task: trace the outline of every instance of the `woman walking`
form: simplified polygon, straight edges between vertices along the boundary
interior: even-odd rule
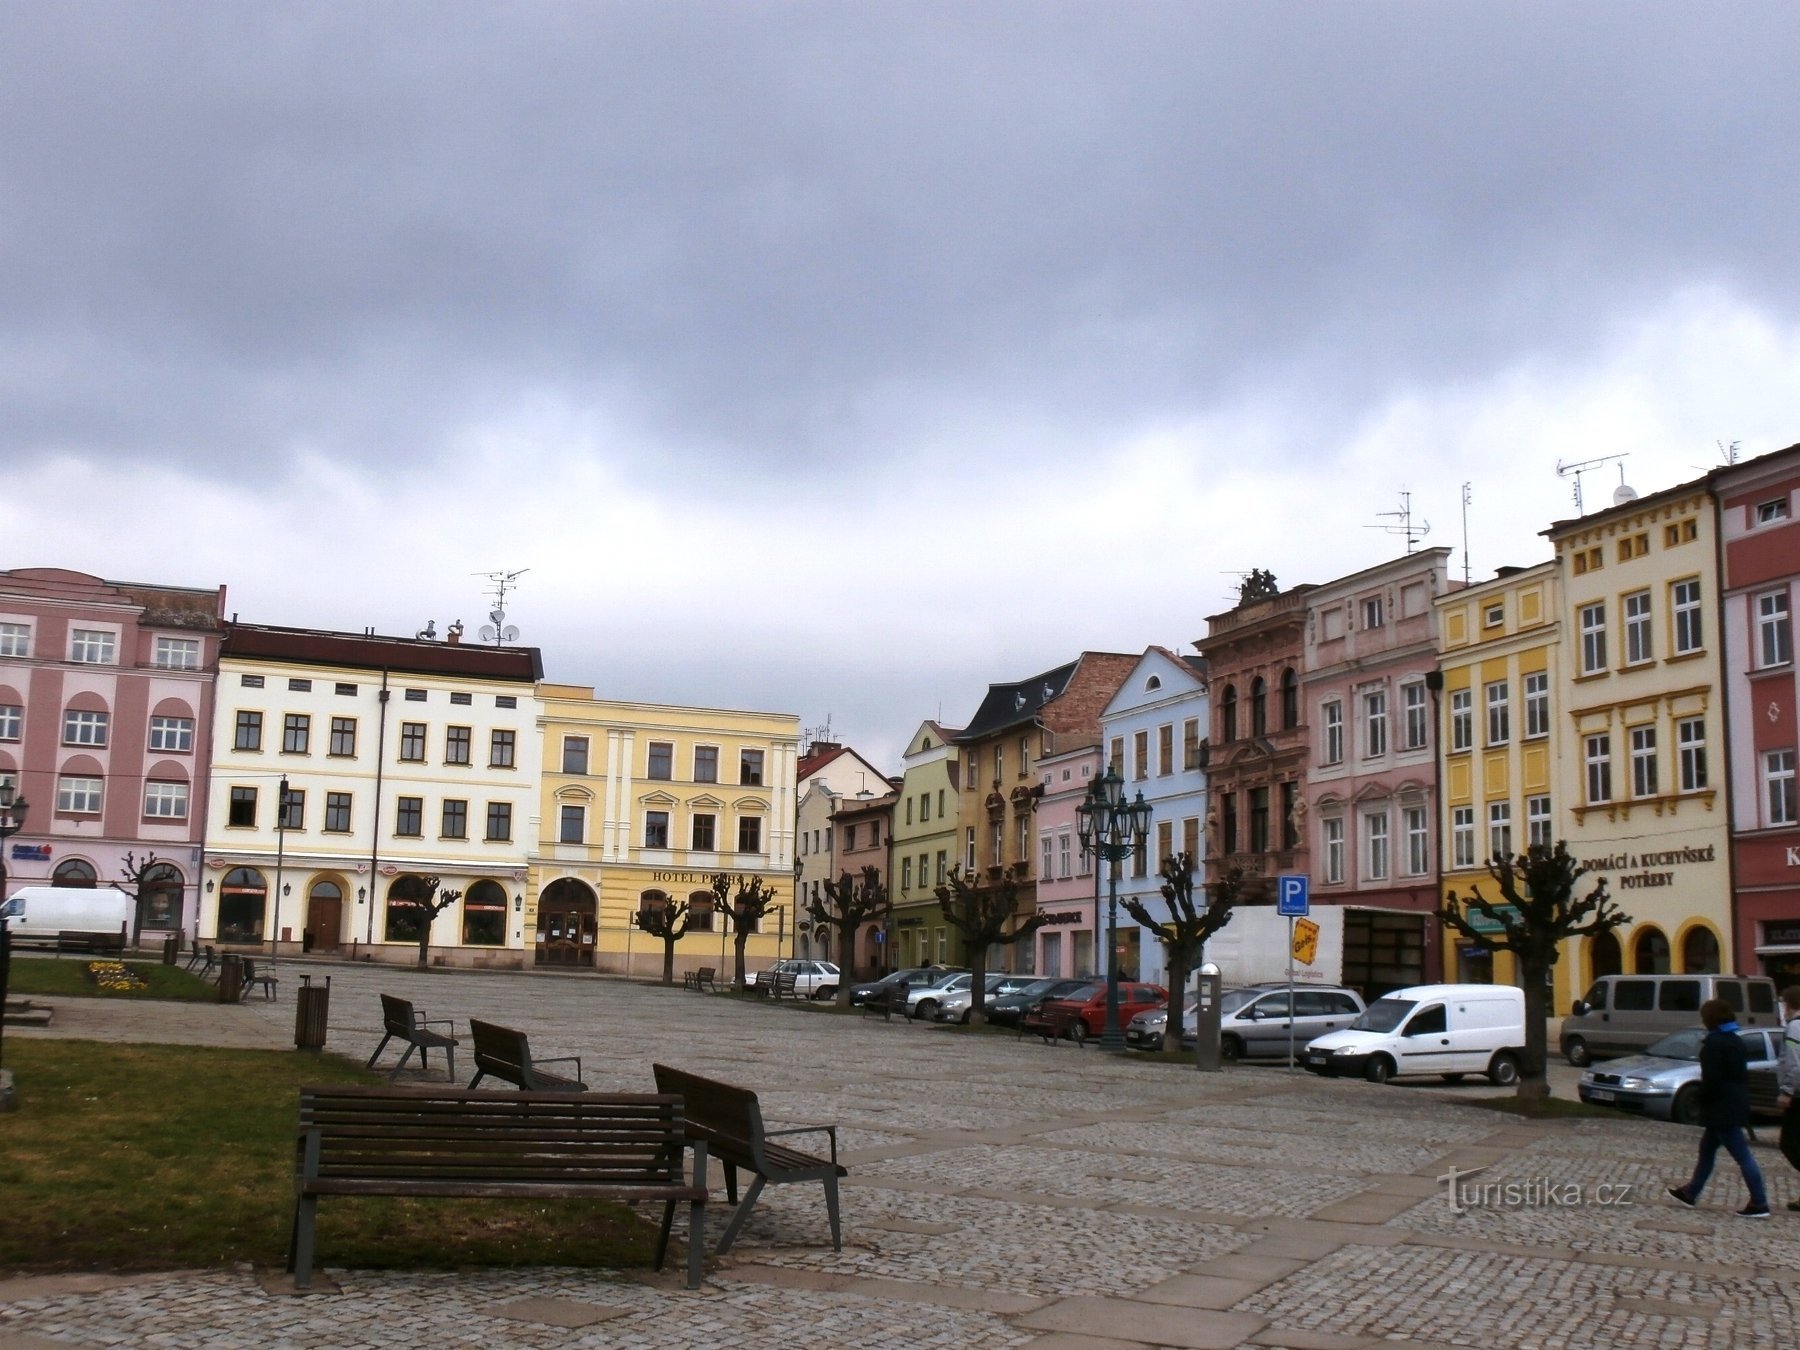
[[[1766,1219],[1770,1216],[1762,1174],[1747,1145],[1746,1130],[1749,1124],[1748,1059],[1732,1009],[1724,1000],[1714,999],[1705,1001],[1699,1011],[1707,1032],[1700,1049],[1701,1080],[1699,1094],[1703,1130],[1694,1174],[1685,1185],[1668,1187],[1669,1195],[1687,1207],[1696,1205],[1712,1172],[1717,1151],[1722,1145],[1739,1167],[1749,1193],[1749,1203],[1736,1213],[1746,1219]]]

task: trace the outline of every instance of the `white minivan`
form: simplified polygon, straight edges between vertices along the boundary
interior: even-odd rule
[[[1524,1050],[1524,992],[1516,987],[1480,984],[1415,986],[1396,990],[1375,1001],[1349,1028],[1310,1040],[1301,1061],[1309,1071],[1330,1076],[1359,1074],[1379,1084],[1399,1075],[1438,1075],[1454,1083],[1469,1074],[1484,1074],[1497,1086],[1516,1083]]]

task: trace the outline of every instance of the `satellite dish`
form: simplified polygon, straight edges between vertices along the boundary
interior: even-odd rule
[[[1613,494],[1613,502],[1616,507],[1638,499],[1639,495],[1637,491],[1627,484],[1621,483],[1615,490]]]
[[[509,643],[515,642],[519,635],[519,631],[516,627],[508,626],[501,632],[501,637],[504,642]]]
[[[485,625],[479,629],[479,637],[484,642],[491,642],[495,640],[496,636],[496,630],[491,626]]]

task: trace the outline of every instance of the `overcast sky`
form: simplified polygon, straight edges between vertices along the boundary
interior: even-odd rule
[[[1255,566],[1290,584],[1326,581],[1405,551],[1388,526],[1403,493],[1462,575],[1464,482],[1472,575],[1549,556],[1538,530],[1575,510],[1566,464],[1624,454],[1583,479],[1590,509],[1625,478],[1646,493],[1698,475],[1733,441],[1747,457],[1800,441],[1800,27],[1787,4],[979,3],[226,3],[9,0],[0,8],[0,566],[63,566],[124,580],[226,586],[243,620],[412,634],[428,620],[484,622],[483,572],[525,569],[508,615],[556,678],[622,697],[794,712],[890,768],[920,718],[966,719],[991,681],[1022,678],[1089,648],[1185,647]]]

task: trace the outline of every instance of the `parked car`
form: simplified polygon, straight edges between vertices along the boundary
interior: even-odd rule
[[[876,980],[852,985],[849,1001],[851,1006],[861,1006],[872,996],[881,996],[898,984],[925,983],[945,972],[941,967],[898,969]]]
[[[1059,998],[1071,996],[1080,990],[1092,985],[1092,980],[1043,977],[1035,980],[1013,993],[999,995],[987,1004],[986,1015],[990,1023],[1001,1025],[1016,1025],[1025,1012],[1047,998]]]
[[[1141,1012],[1130,1019],[1124,1033],[1126,1044],[1130,1048],[1148,1051],[1161,1050],[1165,1040],[1170,1009],[1166,1006]],[[1197,1026],[1197,1002],[1191,999],[1184,1010],[1184,1026],[1190,1029],[1183,1032],[1182,1041],[1185,1046],[1198,1041],[1191,1029]]]
[[[1078,1043],[1088,1037],[1104,1034],[1108,983],[1099,980],[1067,997],[1044,1000],[1041,1006],[1046,1010],[1057,1008],[1074,1012],[1075,1020],[1070,1029],[1070,1037]],[[1133,981],[1119,981],[1118,986],[1118,1013],[1121,1030],[1138,1014],[1167,1004],[1169,993],[1163,986]]]
[[[1717,997],[1730,1005],[1742,1027],[1781,1027],[1775,985],[1769,977],[1714,974],[1616,976],[1599,977],[1581,1000],[1576,1000],[1561,1028],[1560,1049],[1569,1062],[1581,1068],[1596,1058],[1640,1053],[1666,1036],[1695,1025],[1702,1002]]]
[[[1309,1043],[1300,1061],[1310,1071],[1330,1076],[1359,1074],[1378,1084],[1398,1075],[1436,1074],[1453,1083],[1472,1073],[1485,1075],[1497,1086],[1516,1084],[1524,1045],[1524,992],[1516,987],[1480,984],[1414,986],[1397,990],[1371,1003],[1349,1028],[1324,1034]]]
[[[959,991],[947,994],[938,1002],[932,1020],[968,1024],[972,1010],[974,991],[972,985]],[[991,972],[985,977],[984,1016],[989,1000],[1001,994],[1016,993],[1035,981],[1033,976]]]
[[[929,983],[909,988],[905,1012],[908,1018],[914,1020],[931,1020],[940,1001],[947,995],[967,988],[973,979],[972,973],[967,971],[941,972],[938,978]]]
[[[1585,1102],[1691,1125],[1700,1124],[1699,1085],[1700,1080],[1699,1047],[1706,1033],[1704,1027],[1690,1027],[1669,1035],[1651,1045],[1644,1053],[1613,1061],[1583,1073],[1578,1086],[1579,1098]],[[1752,1070],[1772,1070],[1783,1043],[1781,1030],[1754,1029],[1740,1031]],[[1758,1104],[1753,1093],[1752,1112],[1774,1118],[1773,1102]]]
[[[746,987],[755,988],[761,983],[771,983],[774,974],[792,971],[795,976],[795,991],[797,995],[818,999],[834,997],[840,981],[839,968],[831,962],[799,959],[783,959],[774,963],[762,972],[751,972],[746,977]]]

